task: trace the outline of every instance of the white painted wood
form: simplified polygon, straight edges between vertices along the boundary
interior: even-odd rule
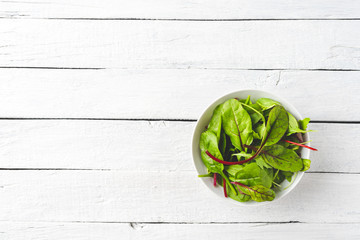
[[[302,223],[284,224],[265,224],[267,223],[241,224],[148,224],[142,223],[138,224],[120,223],[50,223],[18,222],[0,222],[0,236],[4,240],[21,240],[25,239],[48,240],[92,240],[105,239],[109,240],[128,239],[141,239],[162,240],[175,239],[173,240],[194,239],[203,240],[228,238],[233,239],[238,239],[240,235],[242,240],[257,239],[262,239],[265,235],[268,240],[287,239],[292,239],[296,240],[305,239],[339,239],[356,240],[360,238],[359,224],[306,224]]]
[[[0,24],[0,56],[0,66],[60,67],[109,68],[175,68],[252,69],[360,69],[359,50],[360,21],[255,21],[231,22],[147,21],[86,21],[11,19],[1,19]]]
[[[0,221],[77,221],[118,222],[247,222],[294,221],[324,223],[349,223],[358,222],[360,213],[360,196],[357,191],[360,174],[338,174],[306,173],[297,187],[284,198],[269,205],[254,207],[244,207],[228,203],[210,192],[196,175],[196,171],[171,171],[167,172],[135,171],[0,171],[0,178],[1,185],[0,192]],[[169,165],[174,162],[169,158]]]
[[[211,1],[201,0],[187,0],[189,1],[175,0],[170,1],[164,0],[154,0],[150,1],[144,0],[56,0],[36,2],[34,1],[20,2],[16,0],[0,1],[0,17],[7,18],[153,18],[157,19],[166,18],[181,18],[200,19],[204,18],[213,19],[282,19],[313,18],[323,18],[327,19],[336,18],[359,18],[360,5],[358,1],[350,0],[319,0],[315,1],[307,0],[301,1],[279,0],[270,1],[266,0],[256,0],[258,1],[244,0]]]
[[[193,130],[196,122],[175,122],[117,121],[34,121],[30,120],[20,121],[9,121],[1,120],[0,125],[0,158],[5,160],[0,162],[0,168],[56,168],[79,169],[109,169],[127,171],[149,171],[153,172],[162,171],[194,171],[190,149]],[[310,171],[341,172],[360,173],[360,162],[357,161],[360,138],[359,134],[360,124],[311,124],[310,128],[319,131],[311,133],[312,145],[320,150],[311,154],[312,166]]]
[[[304,116],[309,116],[312,120],[345,121],[360,121],[360,112],[353,110],[360,108],[360,86],[359,82],[360,72],[302,71],[256,71],[234,70],[187,70],[183,69],[143,70],[123,70],[119,69],[99,70],[12,69],[0,69],[0,117],[61,118],[116,118],[197,119],[205,108],[218,98],[230,92],[242,89],[260,89],[272,92],[289,100]]]

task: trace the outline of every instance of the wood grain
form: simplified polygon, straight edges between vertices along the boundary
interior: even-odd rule
[[[269,91],[285,98],[290,102],[304,115],[314,120],[339,121],[360,121],[360,112],[353,110],[360,108],[360,86],[358,82],[360,72],[316,71],[257,71],[235,70],[196,70],[192,69],[130,70],[119,69],[97,70],[32,69],[0,69],[1,78],[0,85],[0,117],[25,118],[85,118],[160,119],[197,119],[204,110],[216,99],[230,92],[245,89],[257,89]]]
[[[306,173],[297,187],[286,197],[269,205],[254,207],[243,207],[226,202],[209,191],[197,176],[195,171],[172,171],[164,172],[135,170],[133,171],[0,171],[1,188],[0,209],[1,214],[0,221],[79,221],[112,222],[235,222],[274,222],[293,221],[323,223],[349,223],[358,222],[360,213],[360,196],[357,191],[360,174],[332,174]],[[169,158],[169,165],[173,162]]]
[[[360,34],[360,21],[245,21],[241,22],[225,21],[220,22],[156,21],[85,21],[12,19],[1,19],[0,24],[0,31],[1,35],[0,44],[0,66],[17,67],[97,68],[133,68],[172,69],[176,68],[215,69],[334,69],[359,70],[360,66],[358,41]]]
[[[33,168],[46,169],[50,168],[77,169],[101,169],[131,171],[194,171],[190,149],[192,133],[196,123],[192,122],[142,121],[36,121],[27,120],[10,121],[2,120],[0,126],[0,157],[7,160],[0,163],[0,168]],[[311,124],[309,128],[319,131],[311,133],[312,145],[320,150],[311,154],[312,165],[310,171],[360,173],[360,164],[357,160],[357,151],[350,151],[346,149],[356,149],[360,138],[357,134],[360,130],[360,124]]]
[[[67,0],[35,1],[21,2],[16,0],[0,1],[0,17],[5,18],[98,18],[102,19],[115,18],[142,18],[165,19],[274,19],[281,19],[318,18],[329,19],[340,18],[344,19],[349,18],[359,18],[360,5],[358,1],[344,0],[319,0],[315,1],[307,0],[300,1],[278,0],[271,1],[263,0],[252,1],[248,0],[209,1],[203,0],[187,0],[189,1],[175,0],[170,1],[162,0],[155,0],[151,1],[141,0]]]
[[[96,240],[101,239],[114,240],[118,240],[120,235],[123,240],[132,239],[143,239],[160,240],[173,239],[178,240],[195,238],[200,240],[221,239],[225,236],[234,239],[240,237],[245,240],[256,239],[261,239],[265,234],[267,239],[272,240],[287,238],[296,240],[301,239],[342,239],[357,240],[360,236],[358,229],[360,224],[313,224],[293,223],[287,224],[283,223],[279,224],[256,223],[252,224],[164,224],[130,223],[65,223],[61,222],[55,223],[15,222],[0,222],[0,236],[5,240],[21,240],[26,239],[49,240]]]

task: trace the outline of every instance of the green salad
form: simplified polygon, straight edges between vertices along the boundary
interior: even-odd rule
[[[301,147],[317,150],[305,145],[303,136],[311,119],[298,120],[291,114],[278,102],[268,98],[261,98],[253,103],[248,95],[248,99],[230,99],[216,107],[206,131],[201,134],[200,141],[201,157],[209,173],[198,177],[213,177],[215,187],[218,183],[223,187],[225,197],[229,197],[237,201],[244,202],[252,200],[259,202],[266,201],[272,201],[275,197],[275,191],[285,179],[290,182],[295,172],[309,170],[311,161],[307,159],[302,159],[300,153]]]

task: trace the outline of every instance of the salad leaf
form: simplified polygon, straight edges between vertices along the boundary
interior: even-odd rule
[[[272,166],[267,163],[266,162],[263,156],[264,155],[258,155],[255,159],[256,163],[259,167],[263,169],[266,168],[272,168]]]
[[[311,161],[308,159],[302,159],[303,163],[303,167],[304,166],[302,170],[300,171],[308,171],[306,170],[310,169]]]
[[[245,185],[241,183],[233,182],[233,183],[238,185],[240,190],[244,193],[248,195],[252,198],[252,200],[259,202],[266,201],[272,201],[275,197],[275,193],[272,189],[268,188],[265,187],[261,185],[257,185],[250,187]]]
[[[270,169],[261,169],[255,162],[244,165],[237,165],[225,166],[226,170],[229,174],[229,179],[233,182],[239,182],[248,186],[262,185],[269,188],[271,187],[273,178],[273,172],[272,168]]]
[[[252,128],[251,119],[249,115],[245,109],[244,109],[239,101],[235,99],[230,99],[223,104],[223,119],[222,117],[224,131],[230,138],[232,143],[236,148],[240,150],[244,150],[244,144],[250,145],[253,141]]]
[[[207,150],[214,156],[222,160],[223,158],[219,150],[216,135],[211,131],[206,131],[201,134],[200,141],[201,156],[204,164],[208,168],[209,172],[214,173],[218,173],[222,172],[224,168],[223,164],[217,162],[210,158],[205,152]]]
[[[216,135],[212,132],[210,131],[206,131],[201,134],[200,141],[201,157],[203,162],[207,168],[209,172],[213,173],[217,173],[222,177],[229,183],[231,183],[230,182],[227,176],[223,173],[224,167],[224,165],[215,161],[206,154],[206,151],[210,152],[212,155],[219,159],[223,160],[222,156],[218,147]],[[235,193],[236,193],[235,189],[233,188],[231,184],[229,184],[231,190]]]
[[[307,128],[308,123],[309,125],[310,119],[311,118],[306,118],[302,120],[300,120],[298,121],[299,125],[302,130],[306,130]]]
[[[211,131],[216,135],[218,143],[219,143],[220,140],[220,136],[222,128],[221,129],[222,121],[221,123],[222,117],[222,104],[221,104],[217,106],[214,111],[210,122],[208,126],[208,130]]]
[[[278,105],[282,105],[280,103],[271,99],[267,98],[261,98],[257,100],[256,103],[261,107],[263,111],[271,108]]]
[[[266,127],[266,139],[265,146],[269,146],[277,143],[283,136],[287,130],[289,124],[288,119],[288,115],[285,109],[281,106],[276,106],[270,111]]]
[[[295,174],[293,172],[285,171],[281,171],[283,175],[284,175],[288,182],[291,182],[292,178],[292,176]]]
[[[303,163],[301,158],[299,157],[295,151],[288,149],[280,145],[276,144],[269,147],[265,147],[263,152],[263,156],[266,162],[273,167],[280,170],[285,171],[297,172],[303,169]]]
[[[307,126],[310,120],[309,118],[305,118],[304,120],[299,120],[299,122],[296,119],[292,114],[288,112],[289,122],[289,127],[288,129],[287,136],[289,136],[295,133],[305,133],[310,131],[306,131]],[[300,129],[300,124],[301,122],[301,126],[302,125]]]

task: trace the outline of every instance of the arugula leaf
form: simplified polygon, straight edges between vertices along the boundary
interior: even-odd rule
[[[303,169],[303,164],[302,160],[297,154],[295,151],[288,149],[280,145],[276,144],[268,147],[265,147],[263,152],[262,153],[265,160],[268,164],[277,169],[279,169],[283,171],[288,171],[295,172],[299,171]]]
[[[275,193],[272,189],[268,188],[265,187],[261,185],[257,185],[250,187],[245,185],[241,183],[234,182],[232,183],[237,184],[242,192],[248,195],[252,198],[252,200],[259,202],[268,201],[272,201],[275,197]]]
[[[233,145],[240,150],[244,150],[244,144],[250,145],[253,140],[251,119],[249,115],[245,109],[244,109],[239,101],[235,99],[230,99],[224,103],[222,108],[223,112],[222,117],[223,124],[223,128],[225,132],[230,138]]]
[[[271,108],[278,105],[282,105],[280,103],[271,99],[267,98],[261,98],[257,100],[256,103],[261,107],[263,111]]]

